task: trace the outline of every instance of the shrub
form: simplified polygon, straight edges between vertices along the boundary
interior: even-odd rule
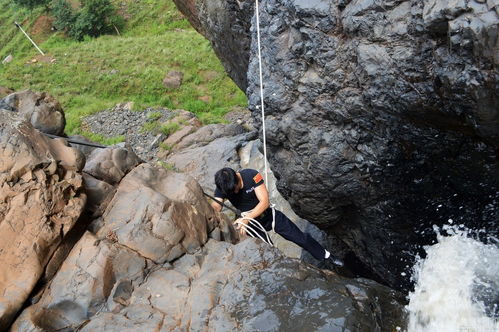
[[[76,19],[77,15],[71,5],[65,0],[54,0],[52,4],[52,13],[55,18],[54,25],[58,30],[62,30],[67,32],[71,31],[72,28]]]
[[[122,26],[124,22],[122,18],[116,14],[116,11],[110,0],[81,0],[82,7],[77,13],[66,0],[53,0],[52,12],[55,17],[55,26],[60,30],[64,30],[71,37],[77,40],[83,40],[85,36],[97,37],[99,35],[112,32],[114,29]]]

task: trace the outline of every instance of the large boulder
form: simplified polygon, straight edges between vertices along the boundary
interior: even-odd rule
[[[236,170],[244,168],[252,168],[264,172],[263,156],[260,152],[261,144],[259,140],[249,140],[255,137],[255,132],[246,133],[240,125],[233,124],[229,125],[218,124],[202,127],[196,132],[185,137],[174,146],[165,161],[170,166],[195,178],[202,186],[206,192],[212,194],[215,188],[214,175],[221,167],[230,167]],[[276,204],[276,208],[283,212],[304,231],[311,233],[323,246],[328,246],[326,234],[320,230],[314,225],[296,215],[286,201],[276,189],[276,180],[270,169],[268,187],[271,202]],[[306,261],[315,264],[320,263],[301,248],[293,243],[284,239],[275,233],[270,232],[273,241],[278,248],[289,257],[302,258]]]
[[[497,236],[499,172],[497,153],[499,146],[499,110],[497,106],[498,26],[497,6],[491,1],[451,1],[443,0],[411,1],[329,0],[321,1],[267,0],[261,4],[262,54],[270,163],[278,180],[278,188],[290,202],[297,214],[340,236],[362,262],[378,277],[394,287],[407,287],[415,253],[422,251],[419,246],[434,241],[432,226],[442,224],[451,219],[472,228],[482,228]],[[247,93],[251,108],[258,117],[259,89],[255,26],[245,32],[253,37],[251,51],[241,48],[237,53],[240,58],[249,60]],[[232,15],[235,19],[246,13],[237,26],[247,23],[253,12],[242,10]],[[219,54],[231,50],[220,43],[212,42]],[[207,17],[198,22],[211,22],[216,19]],[[207,23],[203,28],[217,30]]]
[[[119,287],[132,289],[138,286],[143,281],[147,271],[147,260],[131,250],[107,240],[100,240],[94,235],[87,231],[75,246],[57,273],[43,293],[41,298],[36,304],[26,308],[13,325],[10,331],[51,331],[75,328],[100,311],[107,311],[109,298],[113,304],[113,297],[118,291]]]
[[[47,138],[16,114],[9,112],[0,112],[0,264],[1,268],[0,276],[0,330],[5,330],[9,325],[10,321],[26,300],[44,271],[45,266],[65,236],[74,226],[84,208],[86,197],[83,191],[82,177],[79,172],[83,166],[84,159],[80,152],[65,145],[64,140],[52,140]]]
[[[26,91],[16,92],[11,94],[0,100],[0,109],[7,110],[19,113],[37,129],[45,133],[56,135],[62,135],[65,127],[65,115],[59,102],[53,97],[45,93],[41,93],[25,90]]]
[[[114,196],[102,217],[102,226],[97,229],[97,236],[102,239],[106,238],[111,239],[153,261],[160,264],[174,260],[187,252],[192,253],[208,240],[208,235],[218,226],[226,240],[233,241],[232,234],[227,224],[220,214],[215,213],[202,193],[201,187],[192,177],[146,164],[141,164],[131,171],[121,182]]]
[[[324,272],[293,259],[285,258],[276,250],[257,240],[251,239],[237,245],[211,240],[198,252],[185,255],[171,264],[157,265],[140,257],[134,252],[106,240],[100,241],[88,233],[75,248],[38,303],[26,309],[13,326],[12,331],[66,330],[95,331],[185,331],[348,331],[393,331],[404,326],[403,309],[400,295],[393,291],[372,281],[363,279],[347,280],[331,272]]]
[[[83,171],[99,180],[106,182],[112,185],[117,185],[126,174],[141,162],[140,158],[135,153],[130,146],[115,146],[103,149],[93,149],[88,157]]]

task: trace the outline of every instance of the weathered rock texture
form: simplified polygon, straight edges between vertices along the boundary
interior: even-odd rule
[[[141,164],[131,171],[121,182],[114,197],[103,215],[103,225],[96,234],[102,239],[109,238],[133,250],[143,256],[159,264],[171,261],[181,256],[187,252],[191,253],[196,250],[207,241],[209,234],[219,225],[227,240],[232,242],[231,232],[219,213],[215,213],[203,195],[200,186],[192,177],[146,164]]]
[[[402,326],[402,308],[398,294],[369,280],[346,280],[330,272],[325,273],[292,259],[282,257],[279,252],[256,240],[247,240],[237,245],[211,240],[197,253],[185,255],[172,264],[155,265],[125,247],[107,240],[100,241],[91,234],[86,234],[75,248],[37,304],[27,308],[12,327],[12,331],[70,330],[91,331],[299,331],[393,331],[398,326]]]
[[[45,93],[39,93],[28,90],[17,92],[11,94],[0,100],[0,109],[8,110],[19,113],[36,128],[45,133],[56,135],[63,135],[65,124],[65,116],[61,106],[57,100],[51,96]]]
[[[408,280],[400,275],[411,265],[416,246],[432,241],[431,226],[451,220],[476,228],[483,227],[497,233],[499,172],[497,159],[499,144],[499,109],[497,105],[498,27],[498,7],[495,1],[399,0],[324,0],[318,1],[268,0],[261,3],[262,48],[269,157],[281,191],[299,215],[341,236],[359,258],[381,278],[397,288]],[[213,39],[222,34],[209,22],[225,17],[240,18],[238,26],[244,26],[252,12],[227,4],[218,9],[225,12],[198,20],[200,29],[212,42],[218,54],[225,52],[242,59],[250,59],[247,94],[252,108],[257,115],[259,102],[255,29],[247,29],[245,34],[253,37],[251,51],[245,48],[234,50]],[[242,70],[240,66],[233,66],[229,72],[236,82],[243,72],[234,77],[233,72]],[[198,1],[192,6],[200,16],[203,2]],[[231,64],[221,57],[227,67]],[[231,36],[230,27],[225,32]]]
[[[82,191],[82,178],[79,172],[83,165],[83,157],[79,151],[64,145],[63,140],[52,140],[47,138],[16,114],[4,111],[0,113],[0,267],[0,330],[6,330],[11,320],[27,298],[43,272],[46,265],[66,234],[70,231],[82,212],[87,197]]]
[[[131,148],[127,146],[128,147],[117,147],[102,149],[94,149],[90,154],[85,165],[84,172],[89,174],[98,179],[113,185],[117,184],[127,173],[141,162],[140,158],[135,154]]]

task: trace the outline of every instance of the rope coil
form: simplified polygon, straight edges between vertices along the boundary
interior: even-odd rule
[[[242,221],[236,220],[236,224],[243,228],[249,235],[253,237],[257,237],[271,246],[273,246],[273,242],[272,242],[268,233],[262,225],[256,220],[255,219],[244,216],[244,212],[243,215],[240,219],[247,220],[253,222],[255,226],[265,234],[266,239],[265,239],[259,234],[257,230],[254,229],[252,225],[243,223]]]

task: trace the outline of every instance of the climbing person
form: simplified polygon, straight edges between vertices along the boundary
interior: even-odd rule
[[[331,263],[337,266],[343,266],[343,262],[321,246],[314,238],[307,233],[302,232],[295,224],[280,211],[270,207],[268,192],[262,176],[259,172],[253,169],[246,169],[236,172],[230,168],[221,168],[215,175],[216,190],[214,195],[216,200],[222,203],[227,198],[234,207],[241,211],[246,212],[245,217],[236,220],[237,227],[241,235],[248,233],[249,236],[256,237],[251,233],[256,231],[264,239],[266,234],[252,221],[246,218],[256,219],[263,227],[267,231],[273,230],[287,240],[291,241],[308,251],[314,258]],[[212,207],[217,211],[221,211],[223,206],[216,202],[212,202]],[[246,227],[239,225],[242,223],[251,227],[248,232]]]

